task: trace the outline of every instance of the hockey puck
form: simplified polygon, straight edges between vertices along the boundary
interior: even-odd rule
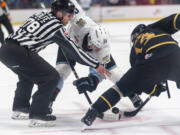
[[[115,107],[114,108],[113,106],[112,111],[114,114],[118,114],[120,112],[119,108]]]

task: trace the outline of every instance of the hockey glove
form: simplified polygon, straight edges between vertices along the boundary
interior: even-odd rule
[[[159,83],[161,84],[157,84],[154,89],[150,94],[152,96],[157,96],[158,97],[161,93],[162,92],[166,91],[167,89],[165,88],[167,87],[162,84],[164,83]]]
[[[90,77],[84,77],[77,80],[73,82],[73,86],[74,84],[77,88],[80,95],[81,94],[85,92],[86,91],[92,92],[93,91],[96,89],[99,82],[100,81],[96,78],[98,77],[92,76],[88,76]]]

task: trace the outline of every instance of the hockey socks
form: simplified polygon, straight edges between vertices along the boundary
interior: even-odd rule
[[[106,92],[102,94],[92,106],[94,108],[100,113],[104,112],[111,108],[119,101],[122,96],[121,92],[115,87],[111,87],[111,88],[106,91]]]

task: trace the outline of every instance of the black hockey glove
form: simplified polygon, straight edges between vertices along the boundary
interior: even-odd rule
[[[159,83],[161,84],[157,84],[157,86],[155,90],[153,91],[155,92],[151,91],[153,92],[149,95],[156,96],[158,97],[162,92],[163,92],[167,90],[165,85],[163,84],[165,83]]]
[[[84,77],[77,80],[73,82],[73,86],[74,84],[77,88],[80,95],[81,94],[85,92],[83,91],[87,91],[91,92],[95,90],[96,89],[99,82],[100,81],[96,78],[98,77],[92,76],[88,76],[90,77]]]

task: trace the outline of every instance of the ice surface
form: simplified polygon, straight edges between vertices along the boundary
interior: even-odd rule
[[[95,121],[92,127],[88,130],[82,133],[81,131],[82,127],[80,120],[85,113],[89,107],[88,103],[84,95],[78,95],[76,88],[72,85],[72,81],[76,79],[72,73],[65,82],[64,87],[57,99],[54,105],[54,114],[58,116],[57,122],[57,126],[50,128],[30,128],[27,126],[29,121],[18,121],[10,119],[12,112],[12,105],[14,93],[15,87],[16,89],[17,76],[13,73],[10,70],[0,63],[0,104],[0,134],[19,135],[42,135],[46,134],[51,135],[72,135],[70,134],[77,135],[81,134],[92,135],[180,135],[180,90],[178,90],[173,82],[169,82],[169,86],[171,93],[172,98],[169,100],[166,93],[164,93],[158,98],[152,98],[150,102],[144,107],[142,111],[132,118],[126,118],[122,117],[121,121],[111,122],[99,120]],[[134,26],[140,23],[145,23],[147,24],[151,22],[116,22],[112,23],[104,23],[103,25],[109,29],[112,38],[111,45],[111,52],[116,62],[123,72],[127,71],[129,67],[129,60],[130,42],[129,40],[130,34]],[[53,65],[55,65],[56,58],[57,54],[57,45],[51,45],[41,52],[40,55]],[[112,85],[111,81],[106,80],[100,84],[95,92],[89,95],[94,102],[97,98],[97,97]],[[116,106],[123,110],[132,110],[134,109],[129,99],[125,98]],[[76,69],[80,77],[88,75],[88,68],[84,66],[77,64]],[[174,36],[177,41],[179,41],[180,33],[178,33]],[[145,100],[147,95],[140,96]],[[36,91],[36,87],[35,87],[33,91]],[[14,28],[17,29],[18,25]]]

